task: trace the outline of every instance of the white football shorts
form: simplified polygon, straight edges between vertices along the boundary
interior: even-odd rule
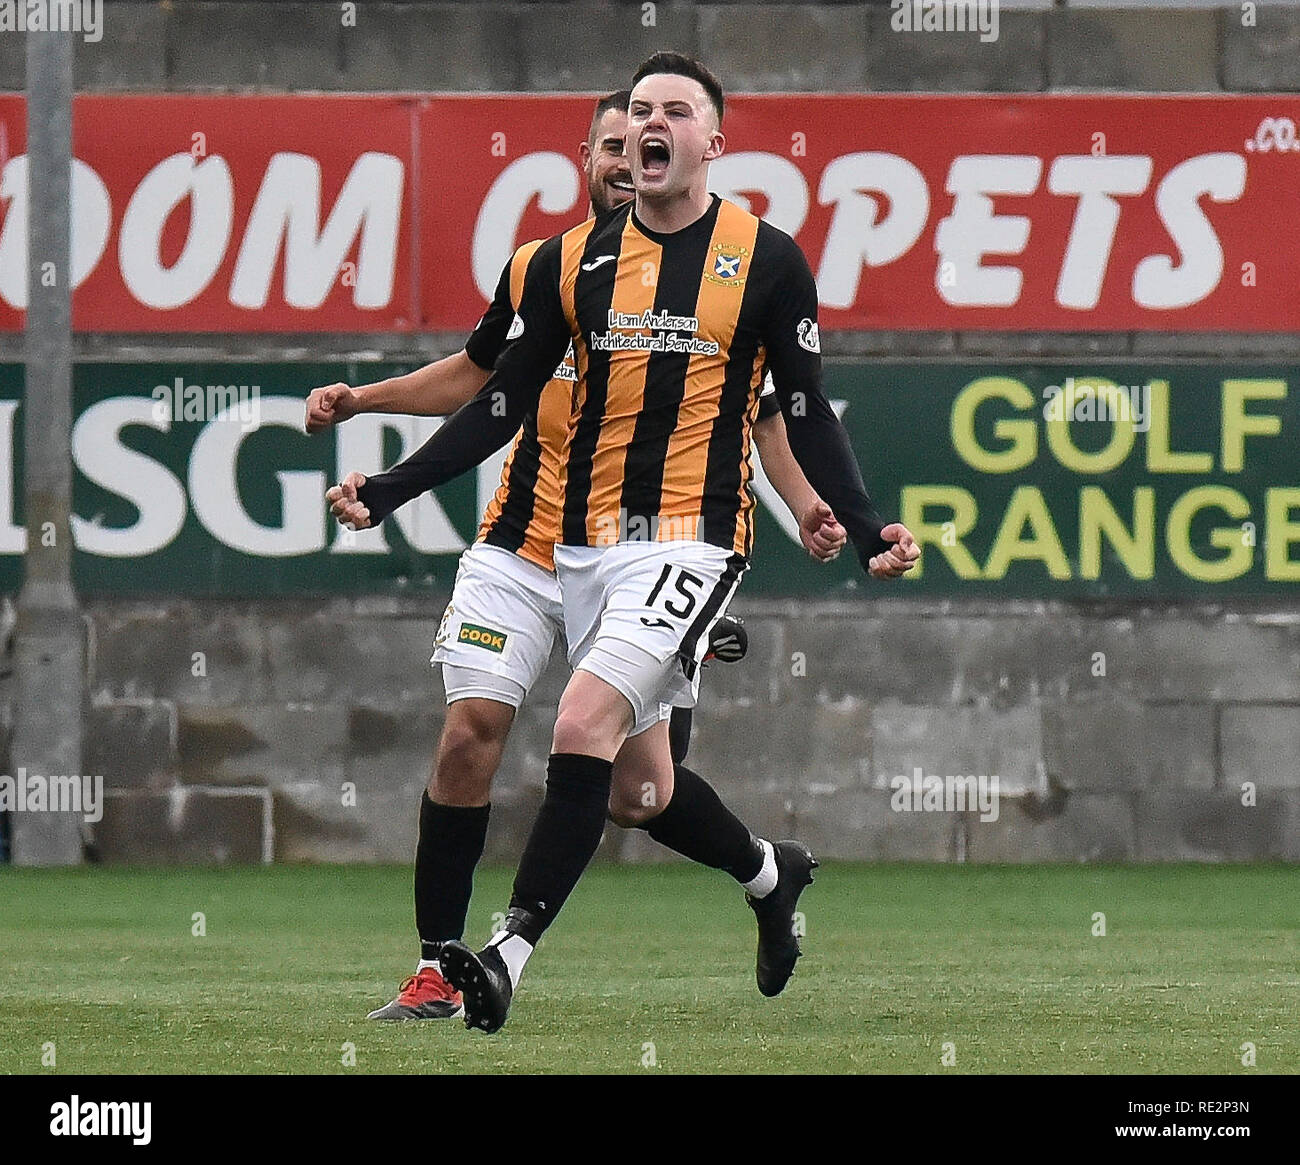
[[[547,666],[555,641],[564,637],[564,614],[557,575],[505,549],[476,542],[462,554],[451,596],[435,638],[432,664],[441,665],[447,704],[466,698],[489,699],[518,709]],[[664,703],[628,734],[635,735],[670,717],[672,705]]]
[[[557,576],[514,553],[485,543],[475,543],[462,554],[451,597],[434,640],[433,664],[442,664],[447,703],[466,698],[486,698],[518,707],[547,666],[556,639],[564,634],[563,611]]]
[[[602,547],[556,545],[555,554],[571,666],[593,673],[623,694],[633,709],[633,736],[669,714],[672,706],[694,707],[697,698],[701,663],[708,648],[709,631],[726,610],[748,565],[743,557],[727,549],[696,541],[633,541]]]

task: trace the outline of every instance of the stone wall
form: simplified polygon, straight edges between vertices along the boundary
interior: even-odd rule
[[[104,38],[78,47],[75,80],[79,88],[101,92],[288,90],[584,91],[619,87],[648,52],[668,46],[701,56],[736,91],[894,90],[1022,92],[1065,88],[1152,91],[1267,91],[1300,89],[1300,10],[1289,0],[1258,0],[1255,25],[1243,25],[1240,4],[1195,0],[1001,0],[998,41],[972,48],[969,38],[893,32],[888,0],[865,3],[685,3],[680,0],[582,2],[358,2],[353,25],[338,0],[263,3],[174,0],[106,0]],[[0,90],[23,88],[23,37],[0,37]]]
[[[1300,612],[1011,604],[929,605],[897,600],[815,605],[737,600],[752,644],[745,662],[708,667],[689,760],[753,827],[773,836],[797,834],[829,858],[982,862],[1267,859],[1300,860]],[[90,606],[92,711],[88,771],[106,775],[108,808],[96,839],[107,860],[257,859],[264,851],[279,860],[405,860],[413,850],[415,809],[442,719],[442,688],[427,659],[441,601],[95,603]],[[557,659],[519,716],[495,788],[489,857],[512,859],[540,800],[553,719],[567,671]],[[921,768],[923,775],[998,775],[1000,799],[996,821],[971,813],[898,812],[891,807],[891,780]],[[661,855],[647,837],[610,828],[601,853],[614,860],[651,860]]]

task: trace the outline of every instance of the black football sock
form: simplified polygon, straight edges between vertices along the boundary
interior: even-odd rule
[[[669,727],[670,750],[674,765],[683,764],[688,751],[692,728],[692,709],[683,707],[674,707],[671,715]]]
[[[613,762],[581,754],[557,753],[549,757],[545,796],[518,867],[505,928],[534,946],[561,909],[599,845],[606,820]]]
[[[743,885],[757,878],[764,865],[766,851],[746,826],[727,808],[711,785],[696,773],[679,764],[675,768],[674,790],[668,805],[661,813],[640,826],[657,842],[697,862],[726,872]]]
[[[414,878],[417,928],[423,959],[436,959],[441,942],[462,937],[471,896],[474,870],[484,850],[490,807],[458,807],[439,804],[430,799],[427,790],[422,794]]]

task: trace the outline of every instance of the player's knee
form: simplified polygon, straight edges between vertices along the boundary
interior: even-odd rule
[[[640,766],[621,767],[616,760],[614,780],[611,789],[609,804],[609,818],[622,828],[635,828],[643,826],[663,811],[672,795],[672,773],[658,774],[653,769]]]
[[[486,799],[509,730],[510,716],[503,713],[462,708],[459,702],[450,706],[429,788],[431,798],[443,804],[480,804]]]
[[[608,816],[613,823],[623,829],[635,828],[639,823],[634,814],[626,805],[616,792],[612,792],[608,807]]]
[[[587,755],[591,754],[593,740],[588,719],[580,715],[564,713],[557,717],[553,732],[552,749],[553,753],[569,753]]]
[[[640,826],[649,820],[633,811],[627,811],[620,808],[616,808],[611,804],[609,811],[609,818],[616,825],[623,829],[632,829]]]
[[[645,797],[640,796],[635,789],[620,788],[617,783],[611,789],[608,810],[609,817],[618,826],[626,829],[635,828],[644,824],[660,811],[654,792],[654,786],[649,784],[649,795]]]
[[[571,753],[585,755],[602,755],[609,750],[610,744],[623,726],[619,720],[607,710],[578,704],[562,709],[557,717],[553,735],[553,751],[557,753]]]
[[[440,749],[428,788],[430,799],[440,804],[456,806],[470,806],[484,803],[489,798],[491,783],[496,766],[485,758],[481,750],[453,746]]]
[[[611,796],[608,810],[610,819],[621,828],[628,829],[643,826],[660,813],[661,807],[654,802],[646,803],[615,791]]]

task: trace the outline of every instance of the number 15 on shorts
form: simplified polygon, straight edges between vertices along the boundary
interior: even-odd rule
[[[690,618],[707,584],[704,578],[673,564],[666,564],[646,599],[645,606],[653,610],[662,610],[681,622]],[[642,615],[641,622],[648,627],[672,627],[672,623],[661,617],[653,618]]]

